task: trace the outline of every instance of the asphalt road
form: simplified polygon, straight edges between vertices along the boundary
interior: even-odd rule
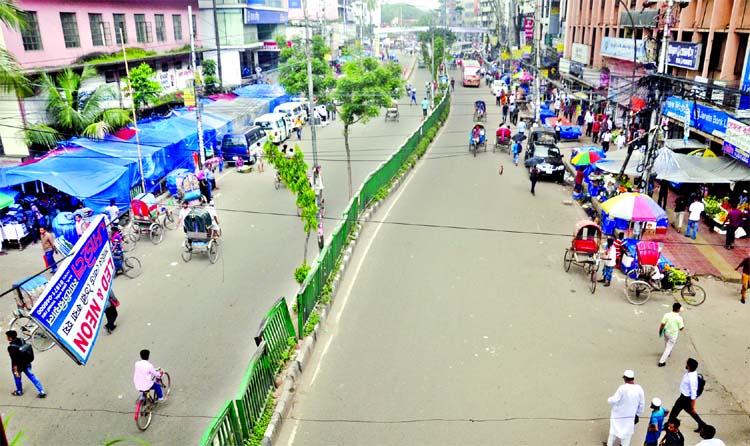
[[[32,368],[50,396],[40,401],[24,377],[25,396],[19,398],[10,396],[13,386],[9,371],[4,377],[5,389],[0,396],[3,415],[14,414],[8,431],[23,430],[24,445],[74,446],[103,444],[106,438],[137,437],[155,445],[196,445],[214,415],[227,399],[235,397],[246,366],[255,348],[253,337],[262,318],[278,296],[286,296],[291,305],[298,288],[291,273],[302,262],[304,235],[290,192],[273,188],[273,169],[267,165],[265,173],[240,174],[230,170],[219,178],[215,198],[223,231],[220,262],[212,266],[205,256],[196,256],[187,264],[180,259],[182,231],[168,232],[160,246],[142,240],[131,254],[141,259],[145,272],[137,279],[118,278],[114,287],[121,302],[117,330],[111,335],[102,333],[88,366],[78,367],[57,348],[38,354]],[[421,121],[421,110],[403,100],[399,122],[384,122],[382,117],[351,128],[354,190],[374,168],[394,152]],[[137,396],[132,383],[133,365],[141,348],[152,350],[152,362],[170,372],[174,384],[171,400],[158,408],[152,426],[143,434],[136,429],[132,413]],[[340,120],[319,131],[319,149],[325,187],[327,217],[339,216],[347,204],[345,155]],[[3,287],[41,269],[41,250],[34,245],[23,252],[13,251],[0,259]],[[0,303],[4,321],[8,320],[13,304],[10,295]],[[306,126],[301,145],[311,166],[309,130]],[[416,71],[413,82],[418,86],[426,81],[426,70]],[[318,249],[313,233],[308,259],[314,259]],[[326,220],[326,234],[335,228],[335,220]]]
[[[663,346],[656,334],[661,315],[671,307],[671,295],[656,296],[647,305],[635,307],[625,300],[621,281],[590,294],[582,269],[574,266],[568,274],[562,267],[563,254],[582,210],[566,203],[571,190],[552,183],[538,183],[536,196],[530,195],[528,175],[522,167],[513,167],[507,154],[480,153],[475,159],[467,154],[467,144],[474,99],[488,98],[487,89],[457,89],[449,120],[433,146],[398,192],[381,207],[363,232],[322,334],[296,392],[296,400],[280,432],[276,445],[578,445],[597,445],[607,438],[610,410],[606,400],[622,382],[622,370],[634,369],[648,401],[658,395],[669,409],[676,397],[687,356],[697,357],[710,384],[696,406],[707,422],[715,425],[726,444],[749,444],[750,422],[739,404],[747,404],[746,379],[749,342],[738,337],[744,319],[736,309],[747,310],[728,296],[736,291],[722,284],[706,283],[711,299],[703,306],[684,310],[688,330],[682,335],[666,368],[655,367]],[[693,420],[682,414],[686,445],[699,442]],[[648,414],[636,428],[633,444],[642,444]],[[490,129],[498,122],[497,108],[490,107]],[[504,164],[504,175],[498,175],[499,165]]]

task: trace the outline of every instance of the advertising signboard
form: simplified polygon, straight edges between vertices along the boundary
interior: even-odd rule
[[[666,60],[668,65],[684,68],[691,70],[697,70],[700,63],[702,44],[698,43],[674,42],[670,40]]]
[[[729,117],[727,121],[725,139],[723,149],[724,153],[742,162],[747,165],[750,165],[750,127]]]
[[[588,65],[590,56],[590,46],[588,45],[578,43],[574,43],[572,46],[571,60],[580,63],[584,65]]]
[[[73,255],[56,273],[32,309],[30,315],[42,328],[55,338],[58,345],[77,363],[83,365],[87,363],[97,339],[115,273],[108,233],[103,215],[98,215],[72,249]]]
[[[642,41],[628,38],[621,38],[605,37],[602,39],[601,56],[631,61],[634,61],[634,52],[635,50],[636,61],[642,61],[645,57],[645,49]]]

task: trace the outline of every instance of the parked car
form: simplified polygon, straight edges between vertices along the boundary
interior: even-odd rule
[[[224,135],[221,142],[222,152],[222,156],[225,161],[235,161],[235,157],[241,157],[247,164],[254,164],[257,160],[257,144],[260,143],[261,150],[268,138],[265,131],[260,126],[251,126],[241,131]]]
[[[254,124],[264,129],[270,141],[276,144],[281,143],[289,137],[292,131],[293,123],[285,113],[267,113],[255,119]]]
[[[308,113],[304,104],[299,102],[289,102],[278,105],[274,108],[273,113],[282,113],[286,114],[293,123],[298,117],[304,122],[308,122]]]
[[[551,145],[556,146],[555,133],[553,129],[548,127],[541,127],[537,126],[529,131],[527,141],[527,149],[525,159],[531,158],[534,146],[537,144]]]

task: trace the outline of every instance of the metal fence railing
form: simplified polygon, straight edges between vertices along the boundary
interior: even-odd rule
[[[206,430],[200,444],[202,446],[240,446],[252,435],[256,425],[262,418],[274,389],[274,378],[283,364],[284,354],[289,348],[288,339],[296,336],[286,301],[282,296],[270,309],[261,323],[255,339],[257,348],[248,365],[239,391],[235,399],[228,400]],[[314,262],[297,296],[298,330],[299,339],[303,337],[305,325],[322,296],[324,286],[335,272],[337,264],[341,258],[357,221],[381,188],[389,185],[416,149],[429,130],[436,127],[440,116],[446,109],[449,99],[446,95],[422,124],[404,143],[398,151],[371,173],[351,200],[340,222],[331,235],[328,245],[323,248]]]

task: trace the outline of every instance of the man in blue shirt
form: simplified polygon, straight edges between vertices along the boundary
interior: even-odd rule
[[[427,97],[425,97],[422,102],[423,116],[423,120],[427,117],[428,111],[428,110],[430,103]]]
[[[652,399],[651,406],[652,412],[647,430],[644,446],[657,446],[662,431],[664,419],[668,411],[663,408],[661,400],[657,397]]]

